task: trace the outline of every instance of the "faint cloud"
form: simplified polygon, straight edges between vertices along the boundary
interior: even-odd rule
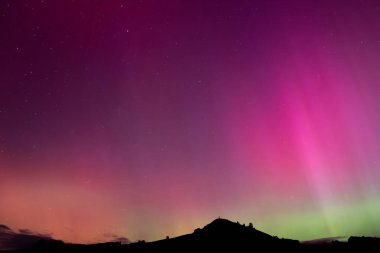
[[[0,231],[3,230],[10,230],[10,228],[3,224],[0,224]]]
[[[29,248],[33,247],[33,245],[42,239],[43,240],[51,240],[52,236],[48,234],[41,234],[28,229],[20,229],[16,232],[12,230],[7,226],[2,224],[0,224],[0,250],[23,249]]]
[[[19,229],[19,233],[24,234],[33,234],[31,230],[27,229]]]
[[[128,238],[123,236],[120,236],[115,234],[105,233],[104,236],[105,238],[106,236],[107,240],[110,240],[114,242],[121,242],[121,244],[129,244],[130,242]]]
[[[300,243],[305,244],[320,244],[331,243],[335,241],[347,241],[348,237],[346,236],[335,236],[337,237],[332,237],[316,239],[312,240],[303,241]]]
[[[130,242],[128,238],[124,237],[117,237],[115,241],[121,242],[121,244],[129,244]]]

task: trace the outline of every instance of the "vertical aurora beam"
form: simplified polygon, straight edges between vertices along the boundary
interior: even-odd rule
[[[279,32],[282,41],[272,47],[271,59],[264,77],[252,74],[233,81],[244,84],[237,88],[224,90],[222,94],[226,102],[223,114],[228,115],[226,119],[238,173],[245,175],[253,182],[260,181],[266,195],[264,199],[255,195],[251,196],[257,201],[270,202],[280,201],[281,204],[273,204],[278,208],[271,210],[274,217],[282,217],[278,224],[287,227],[292,223],[302,224],[303,229],[312,228],[316,223],[325,224],[318,227],[319,235],[325,234],[333,235],[345,233],[362,234],[364,226],[372,226],[373,231],[379,232],[379,219],[373,215],[374,210],[378,210],[379,194],[379,157],[380,147],[378,141],[379,117],[375,108],[379,108],[379,74],[372,66],[380,61],[372,54],[379,55],[378,48],[374,42],[373,34],[364,34],[360,30],[353,34],[341,24],[339,19],[323,19],[323,13],[315,14],[306,17],[303,23],[286,21]],[[370,21],[361,14],[348,21],[348,26],[356,27]],[[262,81],[266,76],[265,84],[270,88],[258,90],[253,84]],[[343,223],[341,216],[353,221],[352,226]],[[304,209],[303,213],[296,211],[295,205]],[[296,221],[293,217],[297,212],[300,218]],[[284,20],[290,18],[285,13]],[[342,30],[334,30],[339,26]]]

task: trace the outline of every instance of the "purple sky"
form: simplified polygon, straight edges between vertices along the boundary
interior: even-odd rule
[[[274,235],[304,240],[332,236],[361,235],[380,236],[380,112],[380,1],[284,1],[104,1],[0,0],[0,223],[15,229],[26,228],[71,242],[93,242],[109,240],[110,235],[127,237],[131,240],[155,240],[190,232],[219,216],[248,223],[252,221],[257,228]]]

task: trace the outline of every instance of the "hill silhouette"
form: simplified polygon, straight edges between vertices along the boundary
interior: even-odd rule
[[[82,244],[69,244],[53,239],[42,239],[35,243],[33,247],[29,249],[6,251],[15,253],[52,252],[64,253],[69,252],[132,252],[214,252],[220,251],[227,252],[312,252],[380,252],[380,238],[358,237],[350,237],[347,242],[334,241],[326,243],[311,243],[303,244],[296,240],[280,238],[265,233],[254,228],[251,222],[248,226],[224,219],[218,218],[202,228],[195,229],[193,233],[171,238],[150,242],[141,241],[128,244],[121,244],[121,242],[111,242],[88,245]]]
[[[280,239],[255,229],[253,225],[247,226],[232,222],[228,220],[219,218],[202,228],[195,229],[193,233],[177,237],[171,239],[167,239],[149,243],[141,243],[129,244],[128,247],[136,251],[134,252],[180,251],[184,249],[196,252],[207,251],[212,251],[227,250],[236,251],[236,249],[254,250],[258,247],[265,247],[273,249],[276,247],[284,247],[295,248],[299,245],[298,241],[286,239]]]

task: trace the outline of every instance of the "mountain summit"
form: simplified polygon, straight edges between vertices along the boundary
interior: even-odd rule
[[[207,225],[202,229],[196,229],[194,232],[195,236],[204,237],[211,241],[219,241],[241,243],[249,242],[262,243],[274,242],[280,240],[276,237],[270,236],[270,235],[255,229],[251,222],[247,227],[246,225],[231,221],[226,219],[218,218]]]

